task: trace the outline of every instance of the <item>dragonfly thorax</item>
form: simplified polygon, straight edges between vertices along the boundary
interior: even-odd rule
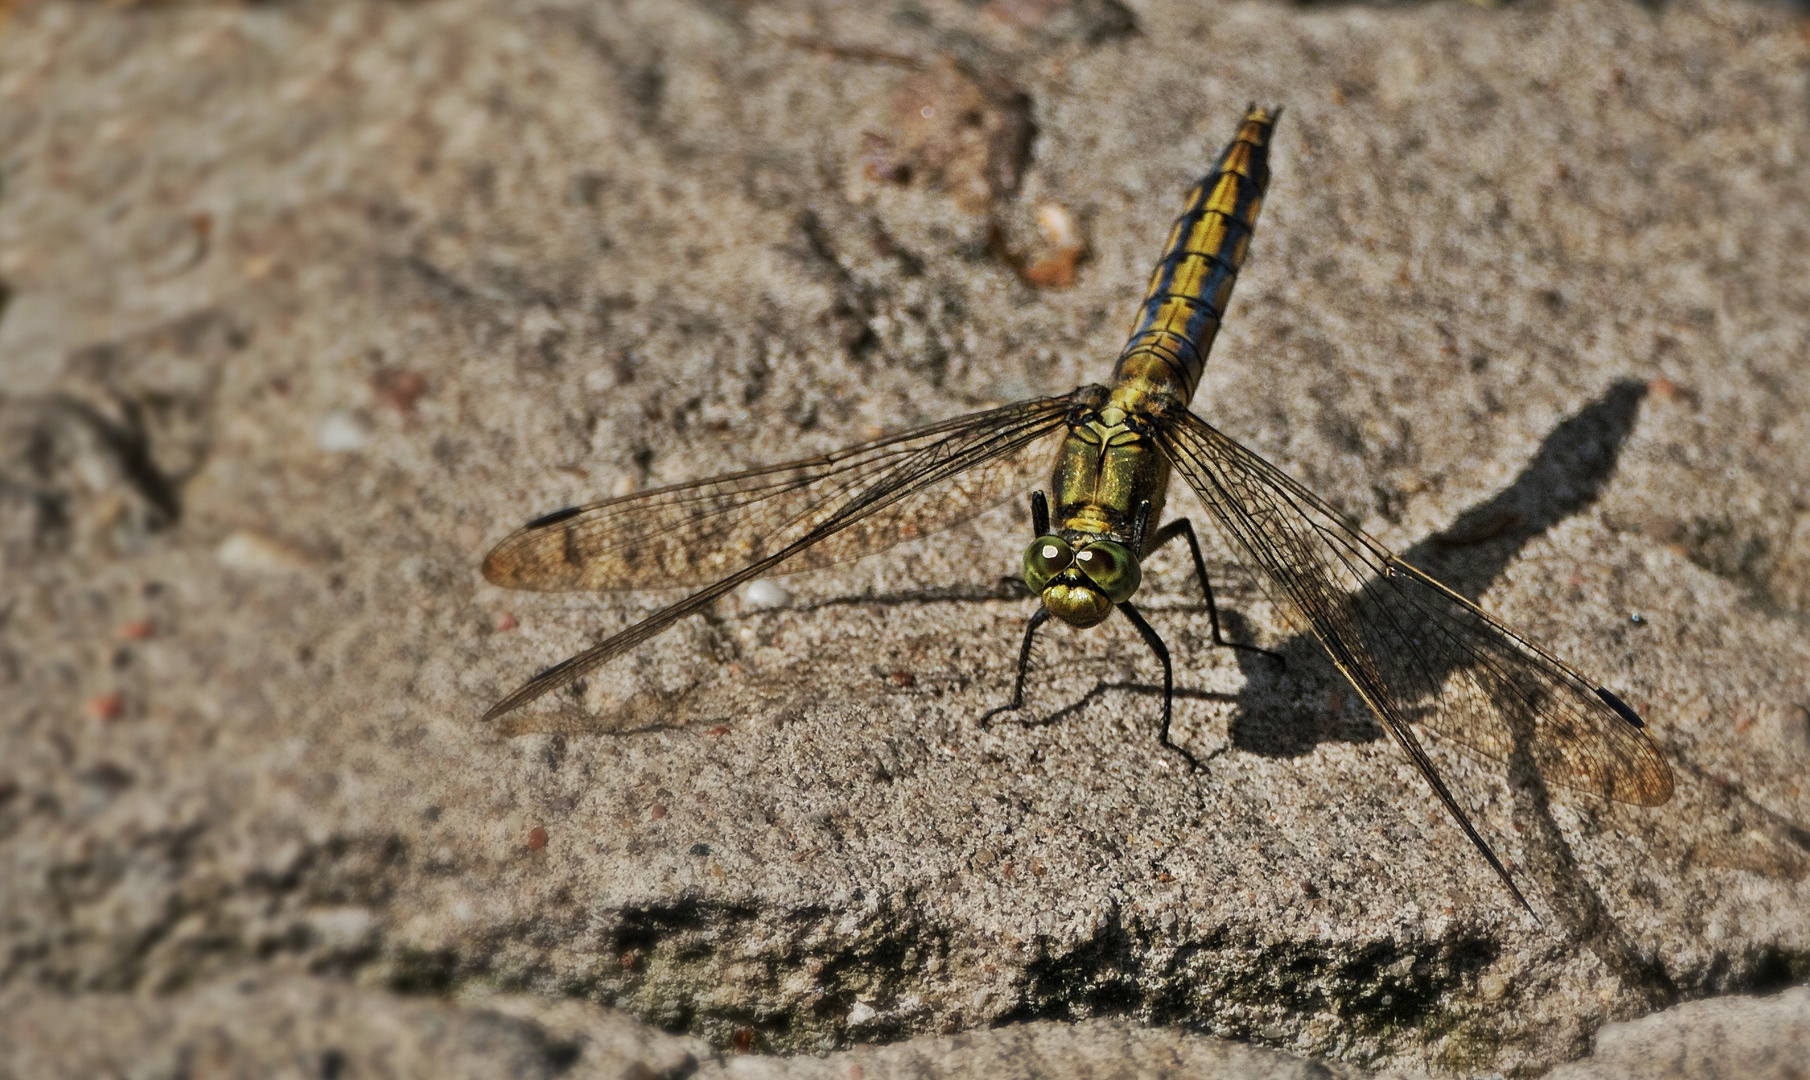
[[[1141,582],[1141,569],[1134,553],[1127,546],[1109,538],[1049,534],[1036,538],[1026,550],[1024,561],[1025,582],[1040,595],[1051,614],[1073,627],[1086,628],[1099,623],[1110,615],[1115,605],[1131,598]]]

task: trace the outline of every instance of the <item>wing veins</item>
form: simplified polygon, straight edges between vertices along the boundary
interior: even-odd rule
[[[553,522],[516,531],[496,546],[484,562],[484,576],[497,585],[546,591],[641,588],[709,584],[745,564],[773,553],[814,527],[858,491],[879,492],[898,469],[922,470],[935,460],[933,448],[940,444],[970,446],[990,431],[1009,435],[1019,425],[1039,422],[1064,411],[1072,395],[1027,402],[944,421],[841,451],[595,502]],[[956,485],[916,522],[891,521],[892,532],[876,527],[843,536],[804,559],[794,561],[785,572],[813,568],[873,553],[901,540],[952,525],[995,502],[1007,478],[991,471],[980,480]]]
[[[1391,634],[1404,641],[1431,632],[1452,645],[1443,674],[1420,652],[1402,650],[1397,664],[1411,670],[1422,694],[1438,699],[1442,682],[1454,675],[1465,675],[1477,690],[1493,691],[1493,704],[1518,706],[1536,723],[1542,704],[1606,725],[1604,748],[1654,781],[1631,792],[1583,788],[1621,800],[1654,806],[1669,794],[1669,772],[1645,734],[1618,720],[1576,672],[1354,527],[1305,488],[1189,413],[1164,445],[1178,468],[1284,595],[1284,613],[1313,614],[1361,639],[1363,626],[1375,625],[1374,611],[1387,616]],[[1264,534],[1286,536],[1295,547],[1305,539],[1292,528],[1264,530],[1259,524],[1281,504],[1321,536],[1355,584],[1344,590],[1323,579],[1318,587],[1307,582]],[[1249,507],[1218,473],[1215,463],[1245,481],[1256,480],[1271,498]],[[1347,595],[1354,590],[1373,600],[1371,615],[1353,602],[1328,608],[1321,602],[1335,592]],[[1408,629],[1395,608],[1404,604],[1426,616],[1424,629]],[[1576,741],[1564,749],[1571,760],[1603,762],[1602,756],[1578,755]],[[1503,758],[1503,751],[1465,743],[1488,757]],[[1428,720],[1443,736],[1464,739]],[[1318,562],[1310,556],[1296,560],[1303,568]],[[1564,786],[1579,787],[1574,778],[1559,777]],[[1369,568],[1361,573],[1346,552]],[[1632,747],[1641,761],[1635,764],[1627,751]],[[1310,619],[1307,629],[1320,636]]]
[[[663,609],[590,648],[537,675],[486,712],[484,720],[494,719],[577,679],[699,610],[739,585],[767,573],[832,536],[918,494],[929,493],[968,470],[1004,459],[1057,430],[1065,419],[1073,395],[1031,401],[938,424],[890,439],[882,446],[940,436],[890,460],[877,472],[851,473],[791,519],[795,523],[818,514],[824,515],[800,537],[720,578],[703,590]],[[770,474],[786,466],[757,471]]]
[[[1538,772],[1550,782],[1637,804],[1656,805],[1670,796],[1670,772],[1647,735],[1615,714],[1577,673],[1356,528],[1313,493],[1179,406],[1169,406],[1154,426],[1161,449],[1238,545],[1256,561],[1284,615],[1320,642],[1516,898],[1527,903],[1437,772],[1410,726],[1417,722],[1483,756],[1505,760],[1518,746],[1527,749]]]

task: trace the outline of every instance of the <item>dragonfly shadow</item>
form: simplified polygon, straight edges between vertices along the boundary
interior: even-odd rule
[[[1552,431],[1523,471],[1498,495],[1461,513],[1451,526],[1403,551],[1402,558],[1474,603],[1489,588],[1528,542],[1596,501],[1613,472],[1647,390],[1645,383],[1624,379]],[[1316,638],[1296,633],[1278,648],[1287,661],[1286,671],[1266,657],[1238,654],[1246,680],[1231,722],[1230,740],[1239,749],[1271,757],[1302,757],[1322,741],[1366,742],[1384,737],[1383,729],[1353,697]],[[1229,626],[1235,640],[1249,640]]]

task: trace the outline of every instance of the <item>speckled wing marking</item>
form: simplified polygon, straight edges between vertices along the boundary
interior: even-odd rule
[[[703,607],[747,580],[855,559],[956,524],[1021,491],[1049,468],[1056,433],[1062,430],[1078,395],[1104,393],[1091,386],[1067,395],[1033,400],[940,423],[811,459],[668,487],[545,515],[505,539],[484,559],[483,576],[497,586],[548,591],[702,585],[709,587],[537,676],[487,712],[490,720],[576,679]]]
[[[1115,372],[1115,382],[1151,373],[1165,381],[1182,401],[1191,400],[1245,256],[1269,181],[1268,148],[1272,129],[1278,112],[1254,106],[1248,110],[1239,131],[1210,172],[1189,193],[1184,210],[1171,230]]]
[[[1579,674],[1350,525],[1317,496],[1173,401],[1154,420],[1155,436],[1163,452],[1241,548],[1262,569],[1273,598],[1298,626],[1312,633],[1415,764],[1477,847],[1518,897],[1520,893],[1435,771],[1409,724],[1418,723],[1487,757],[1505,761],[1525,755],[1545,781],[1635,805],[1660,806],[1673,794],[1672,774],[1634,712],[1613,695],[1592,688]]]

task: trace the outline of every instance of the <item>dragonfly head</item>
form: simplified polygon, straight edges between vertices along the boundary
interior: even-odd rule
[[[1047,609],[1060,620],[1077,628],[1091,627],[1107,619],[1114,605],[1130,598],[1141,583],[1141,568],[1129,548],[1115,541],[1100,538],[1077,544],[1053,534],[1036,538],[1025,552],[1024,574],[1027,585],[1041,595]]]

